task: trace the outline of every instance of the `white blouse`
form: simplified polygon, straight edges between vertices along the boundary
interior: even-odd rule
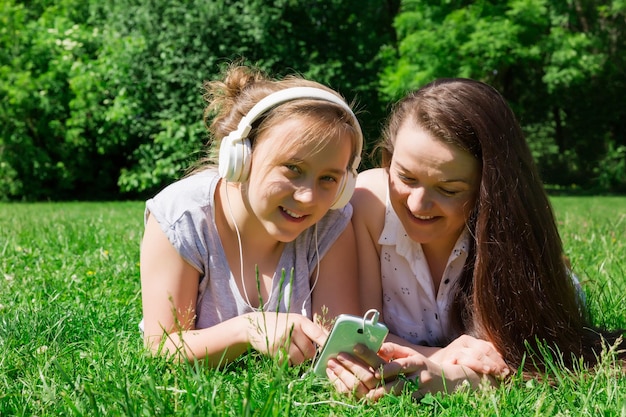
[[[381,245],[381,273],[383,297],[383,317],[390,332],[414,344],[432,346],[444,346],[460,335],[452,329],[450,315],[450,309],[453,298],[453,290],[459,278],[468,254],[469,234],[466,229],[458,239],[449,258],[438,290],[436,294],[429,268],[420,244],[410,239],[387,198],[384,228],[377,242]]]

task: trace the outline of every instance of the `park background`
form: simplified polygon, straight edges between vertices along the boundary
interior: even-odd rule
[[[410,91],[438,77],[462,76],[485,81],[500,90],[518,115],[547,186],[552,190],[601,193],[626,192],[626,3],[622,0],[509,0],[505,1],[341,0],[211,0],[128,0],[106,1],[84,0],[0,0],[0,201],[144,199],[183,174],[186,167],[201,156],[208,139],[202,120],[202,82],[216,78],[227,64],[240,58],[276,76],[294,72],[328,85],[356,104],[369,148],[377,139],[391,104]],[[366,159],[363,168],[375,163]]]
[[[602,353],[598,368],[561,369],[558,352],[541,352],[550,366],[545,379],[526,380],[520,372],[498,387],[430,396],[416,403],[408,395],[388,396],[373,405],[337,394],[326,382],[307,375],[311,363],[289,368],[252,352],[224,369],[208,369],[198,362],[186,366],[146,354],[137,325],[141,317],[139,257],[144,205],[143,200],[183,174],[187,165],[201,156],[208,139],[202,123],[202,81],[214,79],[232,60],[243,59],[277,76],[295,72],[333,87],[357,105],[370,150],[391,105],[406,92],[440,76],[465,76],[489,82],[503,93],[520,119],[551,196],[565,250],[583,286],[594,325],[626,329],[626,198],[619,194],[626,191],[625,87],[626,1],[620,0],[396,1],[354,0],[199,1],[127,0],[0,1],[0,416],[329,416],[617,416],[626,416],[626,377],[610,346]]]

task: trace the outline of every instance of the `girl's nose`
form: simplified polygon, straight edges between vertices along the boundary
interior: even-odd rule
[[[308,184],[304,184],[296,188],[293,195],[294,200],[304,204],[311,204],[315,202],[315,193],[314,186]]]

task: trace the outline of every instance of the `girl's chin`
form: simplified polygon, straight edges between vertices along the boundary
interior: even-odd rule
[[[281,227],[279,228],[274,225],[267,230],[269,237],[279,242],[287,243],[296,240],[296,238],[306,230],[306,227],[298,225],[291,225],[294,226],[300,226],[287,228]]]

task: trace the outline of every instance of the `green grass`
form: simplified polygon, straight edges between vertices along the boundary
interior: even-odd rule
[[[137,327],[141,314],[139,275],[139,247],[142,231],[143,203],[68,203],[0,204],[0,416],[113,415],[284,416],[288,415],[403,416],[457,415],[478,416],[541,416],[545,415],[626,416],[626,376],[613,365],[613,355],[607,352],[597,372],[552,370],[557,386],[537,381],[525,381],[516,375],[500,387],[458,392],[445,396],[429,396],[420,402],[414,402],[407,396],[389,396],[372,405],[339,396],[322,381],[302,375],[311,365],[289,368],[253,354],[245,356],[224,370],[205,369],[200,365],[177,364],[145,354]],[[553,201],[567,252],[578,275],[583,283],[595,322],[613,327],[626,327],[623,304],[626,294],[626,198],[554,197]]]

